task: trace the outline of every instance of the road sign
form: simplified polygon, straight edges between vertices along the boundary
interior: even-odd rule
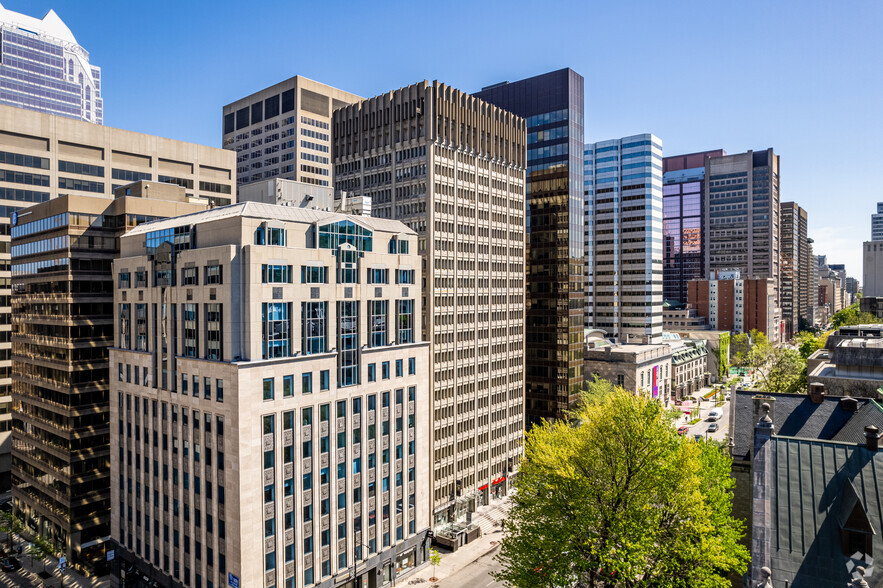
[[[107,561],[110,561],[114,560],[115,556],[115,550],[111,549],[107,551],[107,555],[106,557]]]
[[[240,588],[240,582],[239,578],[235,575],[231,573],[228,573],[228,583],[230,587],[231,588]]]

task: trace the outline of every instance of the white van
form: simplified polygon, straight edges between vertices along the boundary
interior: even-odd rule
[[[712,410],[711,410],[708,416],[708,420],[711,421],[715,421],[719,420],[722,416],[723,412],[720,408],[716,408]]]

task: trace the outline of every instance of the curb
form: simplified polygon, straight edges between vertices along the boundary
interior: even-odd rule
[[[498,540],[494,540],[495,544],[490,545],[485,549],[475,555],[475,557],[465,562],[465,564],[457,570],[452,573],[439,578],[436,582],[430,584],[430,588],[434,588],[434,586],[446,580],[452,576],[458,573],[467,567],[496,549],[500,548],[501,542]]]

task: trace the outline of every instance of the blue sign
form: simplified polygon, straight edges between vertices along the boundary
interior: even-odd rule
[[[228,583],[231,588],[240,588],[240,582],[239,578],[235,575],[231,573],[228,573]]]
[[[13,211],[11,218],[11,224],[12,226],[16,226],[18,221],[18,215],[17,211]]]
[[[66,560],[65,556],[62,555],[59,559],[58,566],[59,570],[61,571],[65,571],[66,567]]]

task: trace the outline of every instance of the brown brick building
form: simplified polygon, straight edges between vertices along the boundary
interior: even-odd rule
[[[712,273],[712,280],[692,280],[687,283],[688,304],[697,310],[699,316],[706,317],[712,329],[737,332],[747,332],[754,329],[765,333],[771,341],[778,341],[781,337],[780,311],[775,302],[775,282],[771,279],[742,279],[739,272],[732,271]]]

